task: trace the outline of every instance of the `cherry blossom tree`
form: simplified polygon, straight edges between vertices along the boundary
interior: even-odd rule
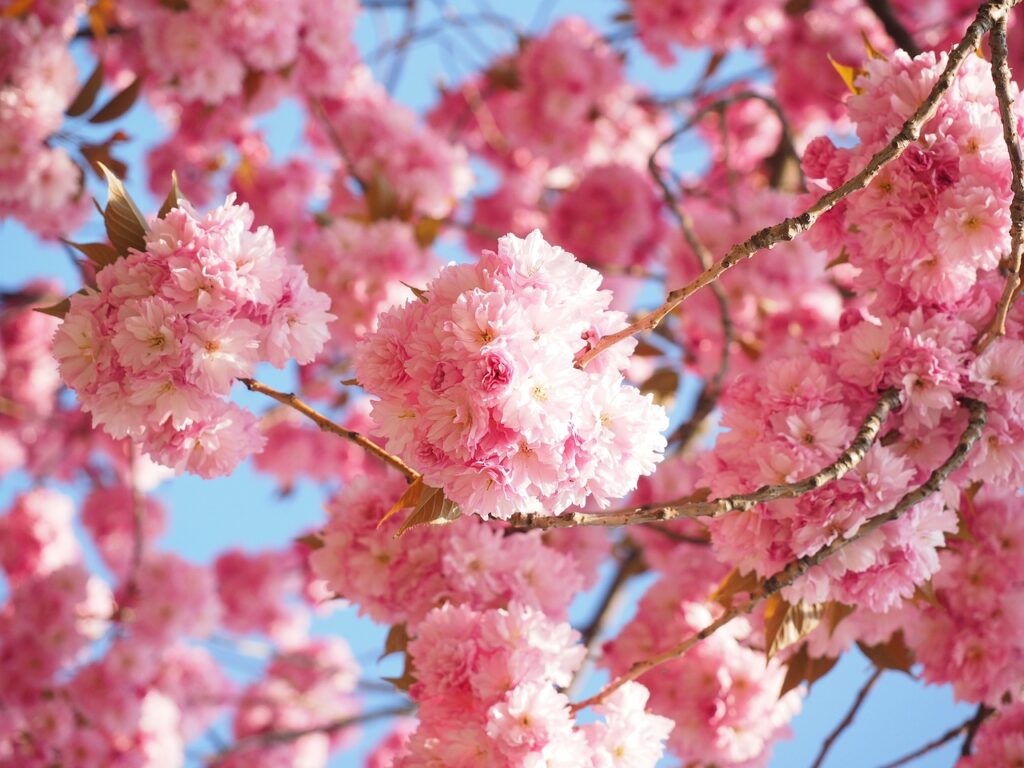
[[[303,768],[352,763],[363,725],[385,723],[388,730],[364,759],[367,766],[649,768],[675,761],[694,768],[765,767],[811,690],[846,654],[863,653],[874,669],[818,752],[815,767],[839,757],[842,737],[883,674],[948,688],[972,716],[887,765],[902,766],[955,742],[958,768],[1024,765],[1024,315],[1016,300],[1024,285],[1024,118],[1012,72],[1024,69],[1024,19],[1015,0],[617,0],[602,8],[603,27],[542,2],[529,29],[488,5],[383,0],[8,0],[0,6],[0,218],[66,250],[79,280],[69,286],[43,275],[0,294],[0,483],[11,483],[0,525],[0,768]],[[160,543],[173,514],[156,492],[173,475],[220,476],[258,471],[282,490],[313,486],[325,501],[320,524],[261,552],[233,546],[196,563]],[[387,630],[381,651],[401,671],[381,681],[343,638],[310,632],[312,619],[345,605]],[[413,51],[433,45],[461,65],[415,111],[394,96]],[[302,140],[284,151],[268,136],[266,117],[298,114]],[[134,163],[133,115],[148,108],[162,126]],[[687,69],[686,90],[660,92],[667,79],[636,76],[636,59],[649,71]],[[373,49],[356,41],[372,22],[400,22]],[[224,661],[224,648],[259,662],[243,674]],[[266,382],[272,367],[293,381],[283,390]]]

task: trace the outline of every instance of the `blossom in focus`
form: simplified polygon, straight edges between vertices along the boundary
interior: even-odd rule
[[[536,230],[524,239],[509,235],[500,239],[497,253],[485,251],[476,265],[448,265],[428,286],[424,302],[416,299],[381,316],[378,329],[366,337],[357,350],[355,365],[360,384],[377,398],[372,414],[390,449],[422,473],[426,484],[438,487],[465,510],[486,517],[507,518],[515,512],[557,513],[592,496],[601,506],[630,492],[640,476],[652,472],[665,445],[666,413],[650,399],[623,383],[622,372],[635,341],[616,345],[582,370],[573,361],[586,344],[625,326],[625,315],[607,310],[612,294],[600,289],[600,275],[576,261],[572,255],[546,242]]]
[[[225,203],[204,216],[184,202],[161,219],[152,220],[143,251],[133,249],[97,273],[97,287],[71,296],[70,309],[56,332],[53,349],[65,383],[76,391],[82,408],[92,414],[94,423],[115,438],[132,437],[158,462],[209,477],[229,473],[242,459],[263,447],[254,416],[225,400],[235,378],[250,376],[261,360],[281,368],[290,358],[302,363],[312,361],[328,339],[329,298],[309,287],[304,270],[286,262],[269,228],[252,229],[252,212],[229,196]]]

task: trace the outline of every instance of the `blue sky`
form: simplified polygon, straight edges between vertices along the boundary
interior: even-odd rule
[[[171,512],[169,530],[160,545],[197,561],[207,561],[230,545],[252,550],[276,546],[322,520],[323,492],[303,482],[288,497],[280,498],[272,481],[244,466],[229,477],[209,482],[187,475],[167,483],[157,491]],[[923,744],[972,714],[972,707],[954,705],[947,689],[926,688],[898,672],[885,673],[850,731],[834,747],[827,765],[833,768],[862,768],[882,763]],[[475,27],[470,36],[451,24],[445,31],[411,50],[396,92],[397,98],[418,110],[430,105],[438,82],[454,82],[516,42],[507,31],[490,26]],[[825,735],[841,719],[862,682],[870,675],[870,663],[857,653],[847,656],[827,678],[817,684],[794,725],[795,738],[776,747],[772,768],[810,765]],[[78,278],[62,248],[41,244],[14,222],[0,223],[0,288],[12,288],[35,276],[57,276],[71,289]],[[567,13],[583,15],[604,31],[610,28],[610,19],[625,7],[618,2],[528,0],[496,4],[503,14],[513,15],[524,30],[537,30]],[[703,71],[708,53],[686,54],[674,68],[661,69],[634,44],[623,45],[630,79],[659,94],[682,93]],[[316,621],[315,632],[344,635],[366,667],[367,677],[394,673],[391,663],[375,664],[386,631],[358,618],[350,608]],[[141,180],[143,152],[162,131],[157,119],[144,107],[136,106],[123,126],[134,139],[120,151],[132,170],[127,186],[145,210],[158,207]],[[276,153],[285,154],[301,148],[301,117],[295,105],[287,105],[260,120]],[[379,46],[383,24],[395,35],[401,33],[400,17],[383,13],[376,22],[365,12],[357,30],[357,42],[365,55]],[[696,138],[686,137],[674,154],[680,170],[698,172],[705,157]],[[368,728],[359,748],[339,756],[332,766],[360,765],[363,753],[382,732],[381,726]],[[224,663],[242,678],[259,667],[259,660],[220,650]],[[959,752],[955,743],[913,764],[922,768],[950,766]],[[757,59],[744,53],[731,55],[717,76],[751,70]],[[24,478],[16,476],[0,480],[0,505],[25,486]],[[585,623],[595,601],[592,595],[583,595],[574,604],[572,616]],[[269,370],[259,373],[264,381],[287,389],[292,373]],[[424,27],[440,19],[441,3],[420,3]],[[237,400],[259,412],[268,405],[261,397],[240,391]],[[486,0],[452,4],[469,15],[488,8]],[[92,68],[84,48],[79,53],[83,78]],[[101,234],[98,220],[88,226],[82,239]],[[650,580],[639,579],[633,588],[638,595]],[[375,70],[380,78],[388,73],[387,66]],[[378,696],[369,706],[389,700]],[[600,685],[600,677],[593,678],[591,687]]]

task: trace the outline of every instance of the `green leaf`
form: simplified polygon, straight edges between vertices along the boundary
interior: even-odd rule
[[[171,187],[160,208],[157,215],[159,219],[164,219],[169,212],[175,208],[179,207],[181,203],[184,199],[181,193],[175,171],[171,172]]]
[[[113,97],[93,115],[89,118],[89,122],[95,124],[108,122],[119,118],[130,110],[139,96],[142,84],[142,77],[136,77],[131,83]]]
[[[103,213],[108,238],[120,255],[125,255],[130,248],[145,250],[145,236],[148,231],[148,226],[142,214],[133,200],[128,194],[122,183],[112,171],[101,163],[99,166],[106,179],[108,187],[108,198]]]
[[[66,115],[70,117],[80,116],[90,109],[94,103],[103,82],[103,75],[102,62],[98,61],[93,71],[65,111]]]
[[[102,268],[112,263],[120,256],[114,247],[105,243],[76,243],[61,239],[65,244],[79,251],[95,264]]]

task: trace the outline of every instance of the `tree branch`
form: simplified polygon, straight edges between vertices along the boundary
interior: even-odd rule
[[[1007,316],[1021,288],[1022,253],[1024,249],[1024,161],[1017,131],[1016,117],[1013,112],[1010,91],[1012,76],[1007,60],[1006,17],[996,21],[990,36],[992,55],[991,71],[998,103],[1004,138],[1012,170],[1011,187],[1013,194],[1010,206],[1011,222],[1010,226],[1011,246],[1006,284],[992,320],[979,336],[975,344],[975,351],[980,355],[1000,336],[1005,335]]]
[[[684,449],[716,406],[728,368],[734,332],[727,296],[721,285],[717,281],[712,288],[719,310],[723,337],[721,358],[715,374],[704,386],[689,419],[679,431],[681,438],[679,450]],[[695,116],[684,125],[684,129],[675,132],[668,138],[660,143],[648,160],[649,171],[662,192],[666,203],[677,220],[684,238],[697,258],[701,269],[706,270],[712,265],[713,257],[696,233],[691,217],[681,206],[676,195],[671,189],[658,166],[657,157],[663,147],[694,125],[699,118]],[[722,106],[721,119],[723,126],[725,121],[724,108]],[[700,115],[707,114],[707,110],[701,110]]]
[[[877,667],[859,691],[851,707],[844,718],[828,736],[823,743],[820,751],[811,768],[821,768],[829,751],[835,742],[852,723],[865,700],[884,670]]]
[[[965,739],[961,748],[961,757],[969,756],[972,752],[974,739],[979,728],[986,719],[995,713],[995,709],[991,708],[984,704],[980,704],[977,709],[975,715],[969,723],[966,730]]]
[[[334,422],[311,407],[291,393],[284,393],[271,388],[254,379],[242,378],[240,380],[249,391],[263,394],[301,413],[312,421],[322,430],[336,435],[357,444],[370,454],[396,469],[406,477],[407,481],[412,482],[420,477],[419,473],[410,467],[398,457],[388,452],[371,440],[356,431],[348,429]]]
[[[576,673],[568,690],[570,696],[586,675],[586,668],[591,660],[594,648],[608,620],[616,611],[621,599],[623,589],[631,577],[643,572],[644,566],[641,551],[630,543],[628,553],[622,558],[612,579],[602,596],[590,622],[581,631],[581,642],[587,650],[587,655],[582,665]]]
[[[867,7],[872,10],[883,26],[886,32],[898,48],[902,49],[912,56],[916,56],[921,53],[921,49],[910,32],[895,15],[888,0],[864,0]]]
[[[669,293],[662,306],[644,315],[622,330],[604,337],[589,349],[581,351],[576,357],[576,365],[581,368],[611,346],[642,331],[653,329],[669,314],[700,289],[714,282],[721,274],[762,250],[769,249],[782,242],[791,240],[809,230],[821,216],[851,194],[867,187],[886,165],[898,158],[909,145],[918,139],[923,126],[935,115],[942,97],[951,86],[965,59],[974,52],[982,37],[1008,10],[1024,0],[992,0],[982,5],[960,42],[950,51],[946,65],[929,94],[887,145],[874,154],[862,170],[838,187],[821,196],[803,212],[759,231],[743,242],[733,246],[723,258],[689,283]]]
[[[627,682],[636,680],[655,667],[679,657],[740,615],[747,614],[767,598],[790,585],[812,568],[853,543],[869,535],[886,523],[894,521],[911,508],[937,491],[950,474],[962,465],[970,450],[981,436],[987,419],[987,408],[983,403],[965,398],[960,401],[969,413],[968,423],[950,456],[931,474],[924,484],[906,494],[888,511],[872,518],[847,537],[839,537],[813,554],[793,561],[781,571],[766,580],[758,591],[744,602],[727,610],[711,623],[660,654],[636,662],[623,674],[616,678],[595,695],[572,706],[574,712],[599,703]]]
[[[225,758],[232,754],[246,749],[266,747],[290,743],[309,735],[318,734],[329,735],[353,726],[376,720],[411,714],[415,709],[414,705],[409,704],[366,712],[357,715],[331,721],[318,726],[293,730],[271,731],[247,735],[213,757],[210,765],[215,767]]]
[[[820,488],[843,477],[861,462],[875,441],[890,412],[901,403],[900,391],[892,388],[884,391],[863,422],[855,438],[837,459],[817,473],[795,482],[763,487],[751,493],[733,495],[710,501],[699,501],[673,505],[651,504],[615,512],[596,513],[582,512],[570,512],[548,517],[538,513],[515,514],[508,520],[514,528],[556,528],[582,526],[617,526],[669,521],[679,518],[718,517],[733,511],[746,511],[759,504],[782,498],[793,498]]]
[[[881,768],[898,768],[911,762],[943,746],[956,738],[969,727],[974,717],[951,729],[931,742],[926,744],[920,748],[880,767]]]

